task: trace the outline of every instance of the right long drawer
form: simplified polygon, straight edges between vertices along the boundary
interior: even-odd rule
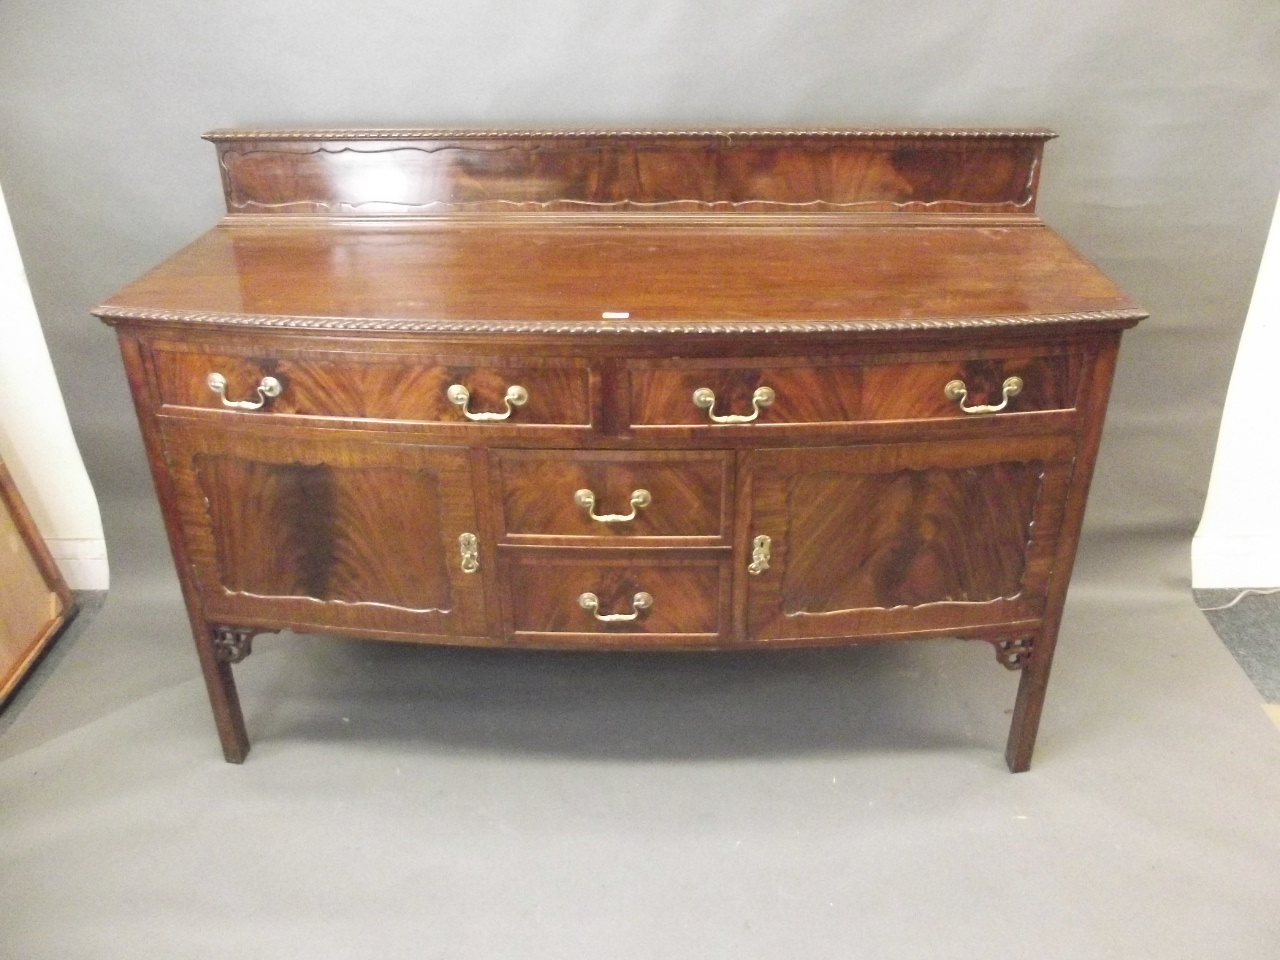
[[[876,358],[798,358],[632,361],[629,365],[629,421],[634,430],[701,427],[711,431],[750,424],[750,429],[789,425],[935,419],[958,419],[1073,410],[1076,406],[1083,364],[1080,352],[1065,348],[1014,348],[999,352],[945,353]]]

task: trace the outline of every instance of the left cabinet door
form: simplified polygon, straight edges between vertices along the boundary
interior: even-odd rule
[[[267,434],[262,430],[213,429],[170,420],[162,425],[166,456],[176,490],[179,521],[206,617],[234,624],[279,626],[373,635],[482,636],[486,633],[482,576],[476,568],[477,523],[468,450],[332,435]]]

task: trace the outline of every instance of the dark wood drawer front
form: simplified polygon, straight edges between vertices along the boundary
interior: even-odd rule
[[[497,489],[501,491],[504,530],[507,537],[556,536],[631,540],[645,538],[711,538],[727,542],[731,499],[732,454],[721,452],[644,453],[563,451],[495,451],[491,456]]]
[[[1005,403],[1005,385],[1014,376],[1020,381],[999,413],[1018,413],[1075,409],[1080,365],[1077,356],[1063,353],[1043,356],[869,365],[862,370],[862,402],[860,420],[879,420],[946,418],[978,418],[995,415],[989,412],[968,413],[964,408],[991,407]],[[948,396],[947,387],[955,381],[964,385],[965,397]]]
[[[591,424],[590,373],[584,361],[554,360],[516,364],[498,361],[335,355],[240,355],[169,350],[159,346],[152,351],[161,401],[168,405],[222,410],[245,409],[224,403],[262,402],[256,413],[265,416],[304,416],[456,424],[476,422],[478,426],[585,425]],[[502,420],[473,421],[448,394],[453,385],[463,386],[469,395],[464,409],[473,414],[507,414]],[[267,377],[279,383],[279,395],[262,397],[257,390]],[[527,398],[522,404],[507,405],[507,393],[518,386]],[[221,374],[226,384],[222,396],[209,386],[210,374]]]
[[[703,427],[720,430],[728,426],[756,430],[770,426],[943,418],[979,418],[996,414],[1074,409],[1079,380],[1080,359],[1071,353],[970,359],[913,359],[909,362],[821,361],[798,363],[767,361],[750,366],[737,361],[720,366],[693,364],[635,365],[630,372],[630,420],[633,427]],[[963,387],[963,394],[947,388],[955,381]],[[1007,403],[1003,391],[1008,382],[1010,386]]]
[[[848,366],[765,366],[746,367],[682,366],[631,370],[631,421],[633,426],[692,426],[723,427],[710,417],[753,417],[752,425],[851,421],[858,419],[861,389],[859,368]],[[715,399],[710,409],[694,404],[695,391],[709,390]],[[773,391],[772,401],[763,406],[752,400],[761,387]]]
[[[510,625],[517,634],[600,635],[699,635],[711,638],[718,636],[727,620],[728,566],[719,558],[639,558],[633,556],[606,556],[576,557],[552,551],[508,550],[506,561]]]

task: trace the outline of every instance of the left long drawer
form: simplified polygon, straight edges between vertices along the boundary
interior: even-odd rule
[[[263,417],[393,421],[438,425],[482,425],[495,431],[532,426],[590,427],[594,420],[591,370],[585,360],[570,358],[513,358],[444,355],[434,356],[265,347],[246,344],[206,347],[160,341],[150,344],[150,357],[160,402],[165,407],[255,414]]]

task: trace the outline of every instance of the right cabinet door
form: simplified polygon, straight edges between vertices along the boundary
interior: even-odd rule
[[[1076,446],[1072,436],[1054,435],[992,439],[819,448],[755,450],[744,456],[741,505],[746,509],[744,568],[755,545],[767,547],[767,568],[742,575],[746,585],[746,632],[752,641],[880,635],[1027,621],[1042,616]]]

